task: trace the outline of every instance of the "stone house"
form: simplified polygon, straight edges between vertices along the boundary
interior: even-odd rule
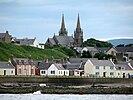
[[[12,39],[11,34],[10,36],[8,31],[7,30],[6,33],[0,33],[0,42],[12,43],[11,42],[11,37]]]
[[[116,50],[119,52],[117,53],[122,55],[120,56],[122,56],[120,60],[126,60],[127,62],[128,59],[132,59],[133,57],[133,47],[116,47]]]
[[[72,76],[84,76],[84,66],[85,62],[89,59],[87,58],[72,58],[68,60],[66,64],[63,65],[65,68],[69,70],[69,75]]]
[[[16,76],[17,75],[35,75],[35,68],[36,70],[35,64],[34,64],[32,59],[28,58],[11,58],[11,62],[15,67]]]
[[[117,50],[116,49],[112,47],[113,48],[107,47],[99,47],[101,48],[97,48],[99,52],[101,52],[107,54],[113,55],[116,56],[117,54]]]
[[[119,78],[129,78],[131,74],[132,76],[133,74],[133,68],[130,62],[126,62],[121,61],[117,62],[117,64],[115,65],[116,71],[115,72],[115,76],[117,76]]]

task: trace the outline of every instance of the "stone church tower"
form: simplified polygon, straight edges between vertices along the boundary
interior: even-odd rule
[[[75,31],[74,32],[74,42],[75,46],[81,46],[81,45],[83,42],[83,32],[80,25],[80,21],[79,14],[78,15],[77,26]]]
[[[59,32],[59,36],[67,36],[67,32],[65,27],[64,14],[62,16],[61,28]]]

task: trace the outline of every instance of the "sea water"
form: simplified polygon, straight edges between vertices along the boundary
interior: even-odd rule
[[[99,94],[101,95],[95,94],[80,95],[76,94],[78,95],[72,94],[0,94],[0,100],[133,100],[133,95],[105,95],[103,94],[104,95]]]

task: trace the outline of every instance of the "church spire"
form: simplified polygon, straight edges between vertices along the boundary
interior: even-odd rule
[[[74,32],[74,38],[75,46],[81,46],[83,42],[83,32],[80,25],[80,18],[78,13],[77,25],[76,30]]]
[[[77,24],[77,28],[76,29],[80,30],[81,29],[80,24],[80,19],[79,14],[78,12],[78,17]]]
[[[62,17],[61,28],[59,32],[59,36],[67,36],[67,32],[65,27],[64,14],[62,14]]]

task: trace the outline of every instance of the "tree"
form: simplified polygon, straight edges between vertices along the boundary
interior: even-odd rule
[[[110,55],[111,54],[100,53],[96,53],[94,56],[94,58],[98,58],[100,60],[105,60],[112,59],[116,59],[116,56]]]
[[[126,47],[133,47],[133,44],[128,44],[126,45],[124,46]]]
[[[120,44],[115,47],[124,47],[124,44]]]
[[[92,56],[90,52],[88,51],[83,51],[81,58],[92,58]]]
[[[88,38],[86,42],[85,40],[82,44],[83,46],[87,46],[100,47],[112,47],[114,46],[110,43],[103,41],[96,40],[92,38],[89,39]]]

